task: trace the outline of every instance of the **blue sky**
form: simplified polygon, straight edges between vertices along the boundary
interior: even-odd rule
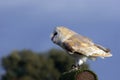
[[[95,62],[91,62],[90,60],[91,69],[92,69],[98,74],[99,80],[111,80],[120,79],[119,77],[120,69],[118,69],[120,66],[120,62],[119,64],[120,58],[119,59],[120,53],[120,4],[119,6],[120,1],[118,0],[66,0],[0,0],[0,54],[1,52],[0,57],[8,55],[11,51],[15,50],[30,49],[39,52],[48,50],[54,47],[55,48],[59,48],[59,47],[55,45],[50,41],[50,37],[49,37],[51,33],[56,26],[65,26],[83,35],[87,36],[93,40],[94,42],[102,45],[106,47],[110,48],[113,55],[113,57],[102,60],[103,59],[99,59]]]

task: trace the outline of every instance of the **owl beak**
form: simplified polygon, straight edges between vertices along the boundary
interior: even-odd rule
[[[54,39],[54,35],[52,34],[51,33],[50,37],[53,42],[54,42],[53,39]]]

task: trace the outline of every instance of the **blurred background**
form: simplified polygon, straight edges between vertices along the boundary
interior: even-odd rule
[[[89,61],[88,64],[90,65],[85,65],[85,67],[90,67],[98,76],[99,80],[113,80],[120,79],[119,75],[120,71],[119,66],[120,68],[120,57],[119,59],[120,53],[120,4],[119,6],[120,1],[118,0],[63,0],[10,0],[0,0],[0,65],[0,73],[1,79],[6,80],[41,80],[58,80],[59,77],[62,72],[69,70],[70,66],[70,65],[74,63],[71,57],[68,57],[62,49],[51,42],[50,37],[50,35],[55,27],[58,26],[65,26],[79,33],[92,39],[95,43],[100,44],[106,47],[111,49],[111,53],[113,54],[113,57],[109,58],[103,60],[98,58],[96,62]]]

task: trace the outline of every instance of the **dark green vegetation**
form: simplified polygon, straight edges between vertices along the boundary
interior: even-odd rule
[[[37,53],[30,50],[14,51],[8,56],[7,56],[3,58],[2,59],[2,66],[6,72],[3,76],[2,74],[2,80],[59,80],[59,78],[62,73],[71,69],[71,65],[74,64],[74,59],[72,58],[63,51],[54,49],[52,49],[47,52],[41,53]],[[88,68],[88,65],[84,65],[83,68]]]

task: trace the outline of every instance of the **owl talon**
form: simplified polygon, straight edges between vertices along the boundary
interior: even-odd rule
[[[71,67],[73,69],[77,67],[77,66],[73,64]]]
[[[71,68],[74,70],[78,70],[78,66],[73,64]]]

